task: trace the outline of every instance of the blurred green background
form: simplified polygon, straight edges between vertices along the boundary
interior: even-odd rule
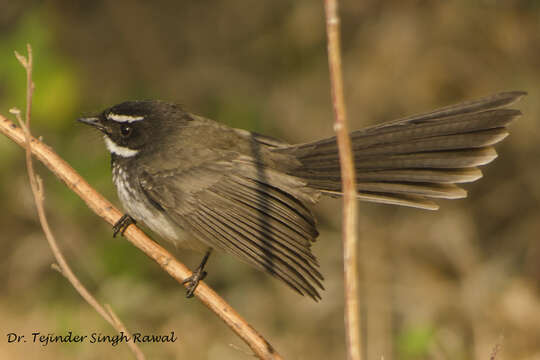
[[[362,262],[362,293],[367,359],[487,359],[497,343],[503,346],[496,359],[540,359],[540,138],[538,129],[540,82],[540,2],[534,0],[508,1],[409,1],[344,0],[341,6],[345,86],[349,116],[352,129],[503,90],[527,90],[530,96],[517,105],[525,115],[510,127],[512,135],[499,146],[499,159],[484,169],[485,178],[468,186],[469,199],[442,202],[438,213],[361,203],[360,208],[360,258]],[[110,178],[109,159],[99,135],[74,121],[78,116],[91,115],[123,100],[157,98],[184,104],[189,110],[233,126],[253,130],[294,142],[303,142],[332,135],[332,112],[329,93],[323,1],[239,0],[177,1],[0,1],[0,113],[6,117],[11,106],[24,107],[25,74],[13,55],[13,50],[24,52],[27,41],[34,47],[36,87],[33,112],[33,134],[39,135],[103,194],[117,201]],[[196,300],[185,300],[185,291],[149,259],[122,238],[111,238],[111,228],[85,207],[82,202],[40,164],[37,169],[45,181],[46,205],[54,233],[75,272],[101,302],[111,304],[131,331],[155,334],[176,332],[178,343],[142,345],[142,350],[151,359],[250,359],[249,350],[232,332]],[[6,333],[93,333],[114,334],[112,330],[51,267],[52,257],[38,223],[25,172],[23,150],[0,135],[0,331],[0,358],[81,359],[132,358],[127,346],[103,344],[7,344]],[[275,280],[227,256],[214,256],[210,261],[208,282],[226,299],[288,359],[344,359],[343,298],[339,200],[324,200],[316,209],[322,234],[313,249],[320,259],[326,290],[320,303],[300,297]],[[199,262],[200,255],[174,250],[191,268]]]

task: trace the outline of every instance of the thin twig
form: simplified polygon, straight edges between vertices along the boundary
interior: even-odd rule
[[[361,360],[361,355],[359,307],[358,291],[357,238],[357,210],[355,169],[347,121],[344,98],[340,49],[340,32],[337,0],[325,0],[326,25],[328,44],[328,55],[331,89],[335,118],[334,128],[336,132],[340,160],[343,196],[343,232],[345,300],[345,321],[348,359]]]
[[[88,207],[110,224],[115,224],[123,214],[101,195],[90,186],[78,173],[49,147],[37,139],[31,136],[30,141],[32,154],[47,167],[73,191],[84,200]],[[251,348],[255,355],[261,359],[281,359],[281,357],[267,341],[253,328],[227,303],[202,280],[194,293],[202,303],[215,313],[223,321]],[[166,272],[180,283],[192,274],[190,270],[165,249],[153,241],[136,226],[129,226],[123,235],[134,245],[159,264]],[[24,132],[11,121],[0,115],[0,131],[23,148],[26,142]]]
[[[31,115],[31,107],[34,88],[34,84],[32,80],[32,72],[33,62],[31,45],[27,45],[28,56],[27,58],[15,52],[17,58],[26,70],[27,76],[27,86],[26,107],[25,122],[23,122],[20,112],[16,109],[10,110],[16,117],[23,131],[25,137],[26,163],[30,184],[41,225],[44,233],[55,258],[58,264],[55,267],[73,286],[86,301],[108,322],[119,332],[123,332],[130,336],[129,332],[120,320],[111,310],[107,311],[101,305],[90,293],[78,279],[72,271],[65,259],[50,228],[46,215],[44,207],[44,195],[42,179],[35,174],[32,159],[30,123]],[[146,358],[135,342],[127,342],[136,359],[141,360]]]

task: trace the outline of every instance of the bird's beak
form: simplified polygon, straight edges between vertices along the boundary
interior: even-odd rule
[[[105,132],[105,128],[101,122],[99,117],[89,117],[85,118],[81,118],[77,119],[78,121],[88,125],[90,125],[94,127],[103,132]]]

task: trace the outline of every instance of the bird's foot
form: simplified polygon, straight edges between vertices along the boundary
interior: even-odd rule
[[[113,237],[115,237],[119,232],[122,236],[123,235],[128,226],[132,224],[136,224],[136,221],[128,214],[124,214],[113,226]]]
[[[204,268],[212,250],[208,250],[205,254],[201,262],[197,268],[193,271],[192,275],[185,279],[182,284],[186,285],[187,290],[186,297],[189,298],[193,297],[195,291],[200,281],[204,279],[208,275]]]

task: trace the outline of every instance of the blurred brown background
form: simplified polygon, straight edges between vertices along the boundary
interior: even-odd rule
[[[509,1],[405,1],[346,0],[341,2],[344,69],[348,110],[352,129],[503,90],[527,90],[530,95],[517,105],[525,115],[510,127],[512,135],[499,147],[499,159],[484,169],[485,178],[467,186],[469,199],[443,202],[438,213],[361,203],[360,234],[367,359],[488,359],[496,343],[503,346],[496,359],[540,359],[540,149],[538,128],[540,81],[540,2],[533,0]],[[332,135],[332,114],[329,92],[323,7],[322,1],[125,1],[0,1],[0,113],[7,116],[9,107],[24,105],[24,72],[13,55],[13,50],[23,51],[27,41],[34,46],[36,88],[32,129],[110,199],[117,200],[110,178],[108,155],[99,136],[73,120],[124,100],[156,98],[182,103],[190,110],[225,123],[299,143]],[[176,332],[178,343],[142,345],[142,349],[151,359],[250,359],[248,348],[197,300],[185,300],[185,291],[150,260],[122,238],[111,238],[111,229],[40,165],[38,171],[45,180],[48,214],[55,233],[74,270],[100,301],[111,305],[132,331],[153,334]],[[126,345],[92,344],[8,344],[6,333],[41,333],[114,334],[112,330],[50,266],[53,260],[37,220],[26,177],[22,150],[0,135],[0,358],[81,359],[132,358]],[[288,359],[344,359],[343,298],[339,200],[325,200],[316,208],[322,233],[314,249],[320,260],[326,288],[321,303],[300,297],[273,279],[226,256],[214,256],[210,261],[208,281]],[[198,263],[200,255],[178,251],[178,257],[192,267]]]

